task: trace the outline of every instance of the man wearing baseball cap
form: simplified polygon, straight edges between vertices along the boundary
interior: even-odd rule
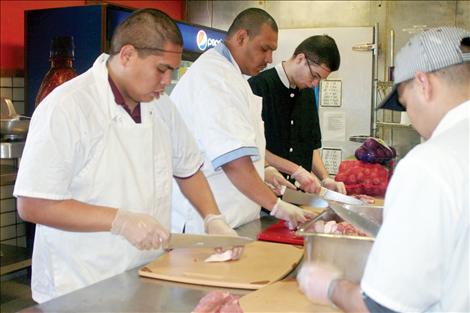
[[[411,38],[397,55],[393,90],[378,108],[406,111],[414,128],[426,141],[412,149],[398,164],[386,194],[384,209],[384,221],[370,254],[360,286],[341,278],[340,274],[314,263],[304,264],[298,275],[299,287],[311,301],[330,302],[345,311],[366,312],[470,312],[469,238],[470,230],[469,160],[470,88],[470,32],[456,27],[440,27],[425,31]]]

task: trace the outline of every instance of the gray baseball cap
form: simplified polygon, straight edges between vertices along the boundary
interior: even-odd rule
[[[437,27],[421,32],[413,37],[401,48],[396,57],[396,64],[394,70],[394,82],[392,91],[387,96],[379,105],[377,109],[387,109],[399,111],[405,111],[405,109],[398,100],[397,86],[402,82],[412,79],[417,71],[429,72],[470,61],[470,53],[463,53],[460,48],[461,43],[465,40],[467,46],[470,39],[470,32],[461,28],[451,27]]]

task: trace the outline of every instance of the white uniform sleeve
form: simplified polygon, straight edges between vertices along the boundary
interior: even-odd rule
[[[77,125],[74,121],[75,113],[65,110],[66,106],[74,106],[72,100],[52,94],[36,109],[32,118],[14,189],[14,195],[57,200],[68,199],[72,197],[68,188],[73,177],[74,167],[78,165],[75,152],[78,148],[79,132]]]
[[[200,110],[198,123],[200,123],[198,129],[199,134],[198,138],[200,141],[209,160],[213,161],[223,156],[241,148],[250,148],[244,151],[253,151],[254,160],[259,155],[255,138],[256,133],[254,123],[250,117],[249,99],[245,99],[245,93],[234,86],[220,86],[220,84],[210,84],[205,90],[201,91],[204,97],[198,97],[197,106]]]
[[[193,136],[189,131],[181,116],[169,97],[165,95],[164,98],[167,103],[162,104],[171,107],[171,127],[172,153],[173,175],[179,178],[183,178],[191,176],[196,173],[196,171],[200,169],[203,163],[202,156]]]
[[[439,185],[441,190],[436,191],[436,183],[443,180],[432,169],[434,164],[422,161],[419,157],[411,158],[407,157],[398,164],[386,195],[384,223],[372,248],[361,284],[363,291],[377,302],[386,307],[399,312],[422,312],[439,299],[442,285],[442,263],[446,242],[442,233],[448,231],[445,210],[449,205],[445,200],[451,198],[451,191],[444,184]],[[410,154],[416,153],[412,150]]]

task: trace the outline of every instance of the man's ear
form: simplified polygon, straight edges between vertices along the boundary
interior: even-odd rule
[[[430,101],[432,97],[433,93],[433,86],[430,75],[429,73],[420,72],[416,72],[415,76],[417,84],[418,89],[421,95],[424,99],[426,101]]]
[[[124,66],[128,64],[132,58],[137,52],[133,46],[128,44],[123,46],[122,46],[119,53],[119,57],[120,63]]]
[[[247,42],[249,39],[248,31],[245,29],[241,29],[236,32],[234,38],[235,36],[235,42],[236,42],[238,46],[243,46],[245,42]]]
[[[306,55],[304,53],[300,53],[298,54],[294,57],[295,61],[296,64],[300,64],[304,62],[306,58]]]

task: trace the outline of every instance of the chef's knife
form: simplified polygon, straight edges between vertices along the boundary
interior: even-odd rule
[[[321,187],[321,190],[319,194],[320,197],[326,200],[331,200],[353,205],[365,205],[366,203],[356,198],[349,196]]]
[[[282,196],[282,200],[291,203],[299,205],[306,205],[317,208],[324,208],[328,207],[328,202],[321,198],[317,195],[287,188]]]
[[[321,191],[317,194],[303,192],[298,190],[294,190],[287,188],[284,193],[282,198],[284,201],[299,205],[307,205],[312,207],[323,208],[328,207],[328,201],[337,201],[343,203],[355,205],[363,205],[367,204],[360,200],[350,196],[344,195],[340,193],[321,187]]]
[[[220,235],[209,235],[187,234],[171,233],[169,240],[163,243],[163,249],[190,248],[218,248],[216,247],[230,248],[234,246],[243,246],[255,240],[247,237],[226,236]]]
[[[375,238],[377,235],[380,228],[380,225],[367,218],[363,216],[359,213],[346,208],[345,205],[338,203],[330,202],[329,207],[339,216],[344,220],[348,222],[358,229],[364,232],[368,235]]]

